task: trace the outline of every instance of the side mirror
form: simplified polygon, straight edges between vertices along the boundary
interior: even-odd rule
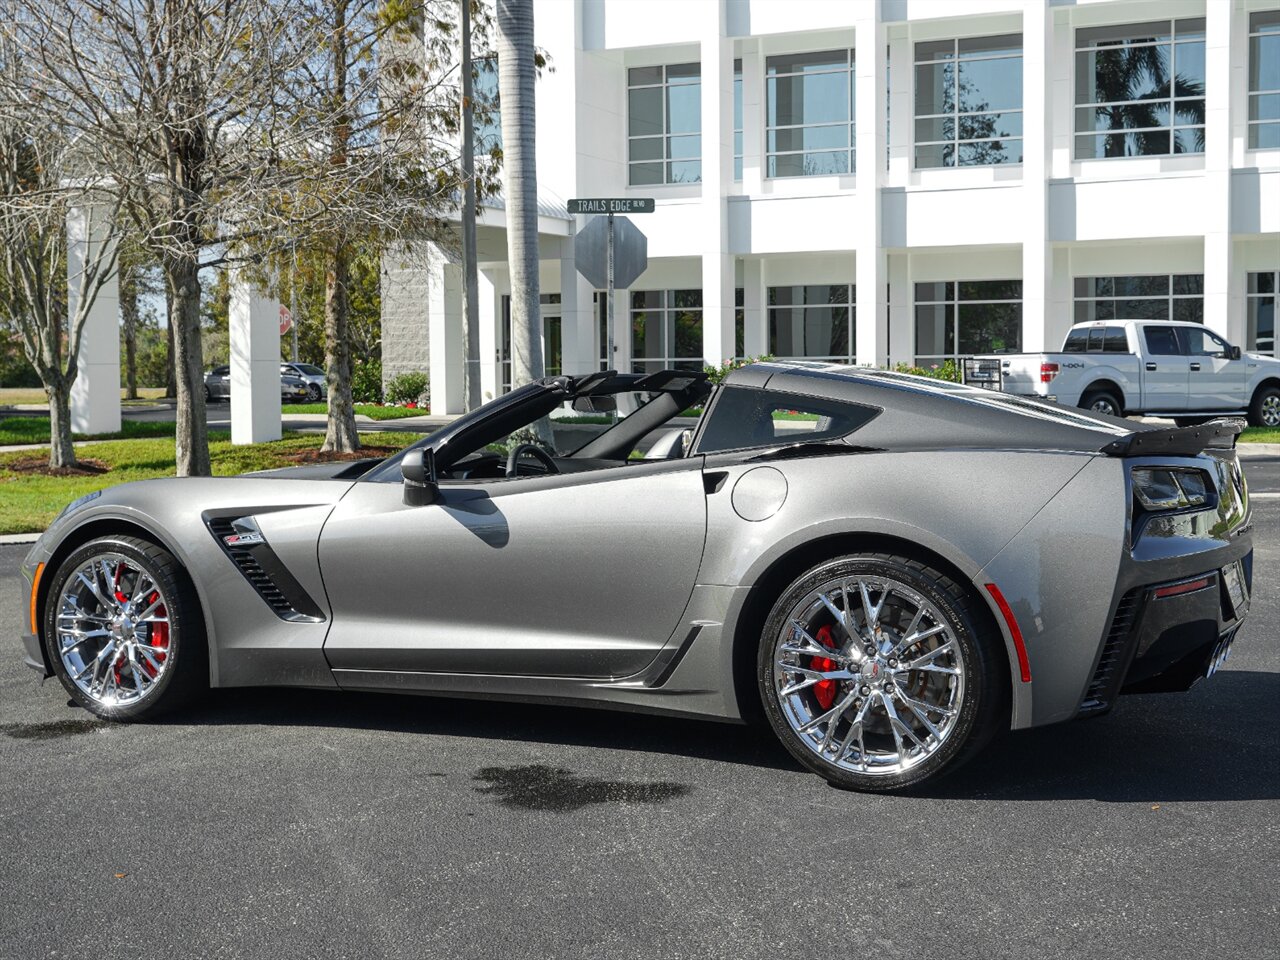
[[[574,399],[572,406],[575,411],[586,413],[610,413],[616,411],[617,407],[616,397],[612,395],[603,395],[601,396],[581,396]]]
[[[439,489],[436,478],[434,451],[427,448],[416,448],[406,452],[402,459],[401,468],[403,480],[403,503],[410,506],[426,506],[439,500]]]
[[[1235,360],[1240,360],[1242,356],[1242,351],[1240,347],[1234,345],[1230,347],[1230,359]]]

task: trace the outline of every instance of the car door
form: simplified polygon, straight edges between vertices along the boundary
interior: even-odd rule
[[[1221,337],[1207,329],[1184,327],[1178,330],[1185,342],[1189,363],[1189,410],[1241,410],[1247,406],[1247,376],[1246,361],[1233,359],[1230,345]]]
[[[1144,411],[1162,412],[1186,410],[1189,384],[1189,360],[1184,351],[1184,345],[1177,333],[1177,328],[1166,324],[1144,324],[1141,329],[1143,338],[1142,407]]]
[[[399,483],[370,481],[356,483],[327,521],[319,543],[320,562],[334,618],[324,649],[333,670],[526,676],[617,678],[640,672],[676,632],[693,589],[705,539],[706,509],[700,457],[671,461],[647,461],[571,474],[476,482],[442,482],[437,503],[406,507]]]

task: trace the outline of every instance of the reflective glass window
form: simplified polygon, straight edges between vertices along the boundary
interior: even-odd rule
[[[671,368],[701,371],[703,365],[702,320],[702,291],[697,289],[631,291],[631,328],[632,373],[650,373]]]
[[[768,352],[775,357],[791,359],[821,359],[847,363],[854,362],[854,288],[848,284],[774,287],[768,288]]]
[[[628,69],[628,182],[632,185],[693,183],[701,181],[701,120],[700,65],[693,63]]]
[[[1248,275],[1247,300],[1247,319],[1246,350],[1270,356],[1276,356],[1276,313],[1277,303],[1280,299],[1280,271],[1254,272]]]
[[[1075,77],[1075,155],[1077,159],[1109,158],[1203,152],[1205,115],[1205,39],[1203,18],[1081,29],[1076,30]]]
[[[1250,14],[1249,23],[1248,84],[1248,148],[1253,149],[1280,149],[1280,9]]]
[[[696,452],[702,454],[733,450],[786,445],[808,441],[833,440],[847,436],[875,417],[879,411],[871,407],[825,398],[736,386],[725,386],[718,394],[711,409]]]
[[[1203,320],[1203,275],[1161,275],[1131,275],[1075,278],[1074,322],[1079,323],[1100,320],[1182,320],[1198,322]]]
[[[1174,327],[1148,326],[1143,329],[1148,354],[1156,356],[1169,355],[1178,355],[1182,352]]]
[[[855,169],[853,52],[846,50],[767,57],[766,65],[766,175],[775,178],[853,173]]]
[[[1020,280],[993,280],[921,283],[915,284],[915,363],[921,366],[935,366],[946,360],[958,361],[973,354],[1018,352],[1021,348],[1022,306],[1022,285]]]
[[[924,42],[915,44],[915,167],[922,168],[1020,163],[1022,159],[1022,40],[1020,33],[1000,36]]]

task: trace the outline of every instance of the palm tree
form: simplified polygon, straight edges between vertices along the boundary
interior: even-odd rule
[[[511,292],[512,360],[512,387],[544,377],[540,327],[540,303],[537,218],[537,183],[535,153],[535,57],[532,0],[497,0],[498,54],[504,169],[503,178],[507,219],[507,237]]]

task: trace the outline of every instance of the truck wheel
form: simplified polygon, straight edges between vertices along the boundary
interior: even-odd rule
[[[1251,403],[1249,413],[1249,424],[1256,427],[1280,427],[1280,387],[1274,386],[1265,386],[1256,391]]]
[[[1124,416],[1121,400],[1110,390],[1089,390],[1083,395],[1079,404],[1081,408],[1094,412],[1116,417]]]

